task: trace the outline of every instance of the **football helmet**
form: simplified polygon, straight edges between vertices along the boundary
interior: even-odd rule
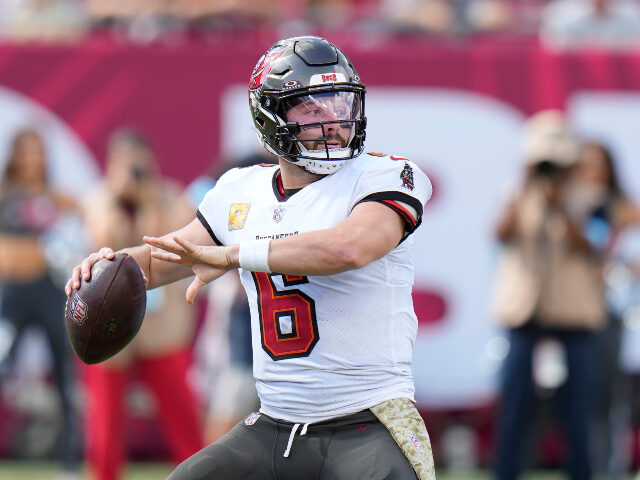
[[[275,43],[260,59],[252,73],[249,84],[249,102],[252,119],[260,141],[271,152],[313,173],[328,174],[335,172],[349,160],[358,156],[364,148],[366,121],[364,106],[365,88],[349,59],[339,48],[320,37],[304,36],[285,39]]]

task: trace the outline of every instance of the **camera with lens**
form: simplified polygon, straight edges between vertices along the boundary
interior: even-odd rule
[[[137,181],[138,182],[140,182],[147,178],[149,175],[148,171],[144,167],[137,165],[132,167],[130,173],[133,179]]]
[[[538,162],[533,166],[533,176],[540,178],[556,178],[561,175],[564,169],[558,165],[555,161],[546,159]]]

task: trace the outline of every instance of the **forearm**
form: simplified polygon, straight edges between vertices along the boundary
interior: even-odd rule
[[[593,247],[589,241],[582,232],[580,227],[573,222],[572,220],[565,216],[566,229],[567,233],[567,238],[570,248],[576,251],[587,253],[593,251]]]
[[[364,236],[357,238],[354,234],[335,229],[330,229],[302,234],[299,238],[290,237],[270,242],[269,263],[274,271],[302,275],[330,275],[363,267],[377,258],[363,243]]]
[[[624,198],[619,200],[614,204],[613,213],[613,223],[616,230],[621,230],[631,226],[640,224],[640,208],[628,200]]]
[[[396,212],[385,206],[371,202],[357,206],[353,215],[335,227],[274,240],[270,242],[268,254],[268,266],[271,271],[290,275],[330,275],[363,267],[369,263],[382,257],[398,245],[403,237],[404,221]],[[236,268],[239,264],[239,246],[226,247],[228,264]]]
[[[300,234],[295,236],[271,241],[269,247],[268,264],[271,271],[291,275],[331,275],[362,267],[374,259],[359,249],[357,243],[349,242],[347,236],[341,234],[330,229]],[[239,259],[240,245],[225,246],[231,268],[240,266]]]
[[[118,253],[126,253],[134,258],[141,269],[149,281],[146,288],[151,289],[168,284],[192,275],[192,271],[188,268],[182,265],[173,264],[152,258],[151,251],[157,248],[144,244],[137,246],[123,249],[118,251]]]
[[[276,272],[281,274],[322,276],[335,274],[362,267],[384,256],[397,246],[404,236],[405,219],[389,207],[373,202],[366,202],[357,206],[349,217],[335,227],[301,234],[275,240],[254,240],[226,246],[203,245],[202,241],[208,233],[196,219],[195,224],[204,234],[190,238],[177,232],[161,238],[144,237],[144,242],[160,250],[148,252],[151,258],[179,265],[188,265],[196,274],[197,285],[195,290],[229,270],[240,267],[248,271],[265,272]],[[149,268],[154,276],[153,264]]]

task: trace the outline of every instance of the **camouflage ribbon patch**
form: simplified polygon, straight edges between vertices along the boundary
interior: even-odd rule
[[[424,422],[412,402],[406,398],[397,398],[380,403],[370,409],[386,427],[413,467],[419,480],[435,480],[435,468],[430,440]]]

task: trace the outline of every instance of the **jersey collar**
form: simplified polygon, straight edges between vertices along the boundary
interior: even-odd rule
[[[284,189],[281,176],[279,168],[274,173],[272,179],[272,186],[274,194],[276,198],[279,202],[284,202],[288,200],[292,196],[296,193],[303,189],[299,188],[300,189]]]

